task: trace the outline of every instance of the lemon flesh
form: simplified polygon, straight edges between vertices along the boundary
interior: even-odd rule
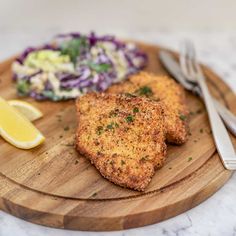
[[[4,99],[0,98],[0,135],[7,141],[13,145],[19,148],[25,149],[29,149],[37,146],[42,143],[45,139],[43,135],[38,131],[36,127],[19,112],[13,107],[7,103]]]
[[[42,117],[43,115],[41,111],[35,107],[31,105],[31,104],[24,101],[18,100],[11,100],[7,101],[10,105],[14,107],[23,115],[29,120],[32,121],[36,120]]]

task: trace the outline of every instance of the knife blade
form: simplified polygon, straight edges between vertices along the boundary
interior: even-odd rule
[[[187,82],[181,70],[181,68],[177,61],[174,58],[171,53],[167,52],[168,51],[161,50],[159,54],[159,59],[160,57],[161,62],[165,68],[173,78],[177,81],[186,89],[201,97],[202,97],[202,94],[200,89],[197,85],[193,85],[192,83]],[[219,114],[227,127],[234,136],[236,136],[236,116],[223,105],[220,103],[215,99],[213,99],[214,101],[215,106]]]
[[[178,63],[170,53],[162,50],[159,54],[159,57],[163,65],[172,76],[177,81],[186,89],[193,92],[198,95],[200,96],[201,94],[200,90],[197,85],[187,82],[184,76]]]

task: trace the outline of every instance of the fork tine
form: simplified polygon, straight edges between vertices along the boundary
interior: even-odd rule
[[[192,62],[192,64],[194,68],[196,73],[198,74],[202,74],[202,71],[197,59],[196,52],[193,42],[189,41],[188,46],[190,55]]]
[[[189,78],[189,75],[187,65],[187,57],[186,59],[187,50],[185,42],[183,42],[182,44],[181,42],[180,49],[180,57],[179,59],[181,68],[183,73],[186,78]]]
[[[192,41],[189,40],[187,43],[187,45],[189,53],[190,58],[192,59],[196,58],[196,54],[194,46]]]
[[[193,64],[193,60],[192,60],[194,57],[195,56],[194,51],[192,48],[191,42],[188,39],[185,44],[187,54],[186,52],[186,60],[188,68],[189,74],[189,80],[193,81],[191,82],[196,82],[195,78],[196,72]]]

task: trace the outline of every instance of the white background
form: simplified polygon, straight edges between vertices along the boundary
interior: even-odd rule
[[[167,33],[170,31],[190,31],[206,33],[213,32],[230,32],[236,31],[236,0],[0,0],[0,59],[5,58],[21,50],[25,47],[43,42],[59,32],[81,31],[85,33],[94,30],[100,33],[114,33],[120,36],[128,36],[135,39],[137,32],[142,32],[142,36],[143,40],[148,39],[145,35],[151,32],[162,32]],[[8,51],[3,50],[8,46]]]
[[[47,27],[55,29],[59,28],[66,30],[76,30],[85,31],[93,29],[101,31],[107,31],[113,29],[122,29],[134,31],[139,30],[145,31],[150,30],[180,29],[183,30],[191,29],[206,30],[232,30],[236,29],[236,0],[0,0],[0,28],[11,30],[26,30],[30,28],[35,28],[41,30]]]

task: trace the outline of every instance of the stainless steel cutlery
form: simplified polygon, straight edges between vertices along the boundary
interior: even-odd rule
[[[201,97],[202,97],[202,93],[197,84],[192,83],[187,80],[184,75],[179,64],[175,59],[172,54],[166,51],[161,51],[159,56],[161,61],[163,65],[172,76],[172,77],[176,80],[186,89]],[[214,102],[215,107],[217,110],[222,119],[229,130],[235,137],[236,135],[236,116],[223,105],[219,102],[216,99],[212,98]]]
[[[207,110],[210,123],[212,130],[213,137],[220,157],[225,168],[231,170],[236,170],[236,157],[234,149],[228,133],[224,124],[221,119],[222,118],[233,134],[236,135],[236,120],[235,116],[222,105],[220,103],[213,99],[208,90],[206,83],[206,79],[204,74],[197,60],[194,46],[191,41],[186,41],[182,46],[180,57],[180,65],[166,52],[162,51],[160,54],[160,58],[162,62],[169,72],[187,89],[201,96],[205,104]]]

